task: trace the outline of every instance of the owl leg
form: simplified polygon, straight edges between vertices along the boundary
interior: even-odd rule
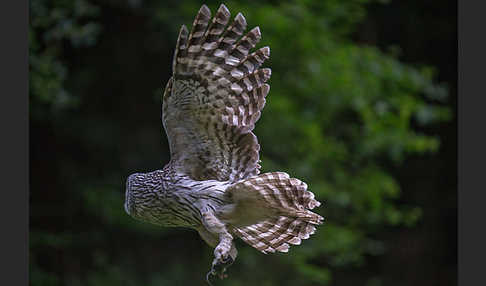
[[[203,216],[202,221],[206,231],[199,232],[205,241],[212,246],[216,245],[214,252],[215,257],[213,261],[211,271],[207,274],[216,275],[221,279],[225,278],[227,276],[225,273],[227,269],[234,261],[237,255],[237,251],[233,241],[233,236],[228,231],[223,223],[210,211],[202,212]]]

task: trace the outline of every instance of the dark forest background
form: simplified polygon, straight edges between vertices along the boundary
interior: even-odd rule
[[[457,285],[457,139],[456,109],[457,103],[457,16],[456,1],[293,0],[289,1],[224,1],[233,16],[242,11],[248,22],[248,30],[258,25],[262,32],[262,40],[256,47],[271,46],[271,59],[264,65],[272,68],[271,88],[262,116],[254,131],[260,140],[263,171],[281,170],[305,181],[323,204],[317,211],[327,219],[311,238],[284,254],[264,255],[238,241],[239,257],[229,271],[230,278],[216,285],[428,285]],[[220,1],[88,0],[30,0],[29,40],[30,162],[30,285],[59,285],[202,285],[212,259],[212,250],[192,230],[163,228],[140,223],[127,216],[123,208],[125,180],[132,172],[158,170],[169,160],[167,141],[160,120],[162,91],[171,73],[171,62],[178,31],[182,24],[190,25],[201,4],[206,3],[214,13]]]

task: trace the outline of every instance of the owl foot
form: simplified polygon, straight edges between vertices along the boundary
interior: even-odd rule
[[[213,264],[211,270],[207,273],[206,278],[208,284],[212,286],[211,281],[210,281],[212,277],[217,277],[221,279],[227,278],[228,277],[227,273],[225,273],[229,267],[233,264],[234,260],[231,256],[228,255],[225,259],[221,258],[217,259],[214,259]]]
[[[222,258],[213,262],[213,266],[212,267],[211,272],[216,274],[220,279],[226,278],[227,276],[226,272],[227,268],[232,265],[234,261],[232,257],[228,255],[226,259],[222,259]]]
[[[209,271],[206,276],[206,280],[208,284],[208,285],[213,286],[213,285],[210,280],[211,280],[211,278],[215,276],[213,275],[212,271]]]

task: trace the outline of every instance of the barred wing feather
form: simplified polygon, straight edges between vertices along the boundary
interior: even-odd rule
[[[250,52],[261,38],[260,29],[256,27],[243,36],[247,25],[244,17],[240,12],[229,26],[230,13],[224,5],[220,6],[212,20],[209,8],[203,5],[196,16],[190,34],[185,26],[181,28],[177,42],[173,63],[173,75],[167,85],[163,99],[163,123],[168,137],[171,154],[171,163],[175,169],[186,174],[195,180],[203,180],[236,181],[259,174],[259,146],[256,136],[251,133],[265,103],[265,98],[269,90],[269,85],[265,83],[272,73],[269,68],[260,68],[261,64],[269,57],[270,49],[266,47]]]

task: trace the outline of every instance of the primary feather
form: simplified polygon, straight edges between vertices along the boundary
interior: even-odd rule
[[[169,83],[169,91],[163,96],[163,120],[171,151],[171,162],[175,168],[186,173],[195,180],[204,180],[213,179],[233,182],[259,174],[259,146],[256,136],[251,132],[265,104],[265,97],[269,91],[269,85],[264,83],[270,78],[271,70],[258,68],[269,56],[269,47],[262,48],[251,54],[249,52],[261,38],[259,27],[254,28],[241,38],[247,25],[244,17],[240,12],[225,31],[225,26],[229,21],[231,15],[225,6],[221,5],[210,24],[210,10],[205,6],[201,7],[194,21],[190,35],[184,25],[181,29],[176,47],[173,66],[173,75]]]

